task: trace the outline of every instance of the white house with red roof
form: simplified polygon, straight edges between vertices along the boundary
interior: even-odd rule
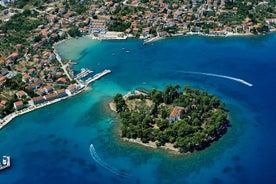
[[[22,81],[25,82],[25,83],[30,81],[30,76],[28,74],[24,74],[22,77]]]
[[[65,93],[65,89],[60,89],[56,91],[57,95],[58,98],[62,98],[63,97],[68,96],[66,92]]]
[[[67,83],[67,82],[66,78],[62,77],[61,77],[57,79],[56,82],[58,84],[63,84]]]
[[[73,93],[76,91],[77,91],[77,85],[75,84],[71,84],[71,86],[70,84],[66,90],[72,94]]]
[[[38,96],[38,97],[31,98],[33,99],[31,100],[34,105],[39,104],[45,102],[45,100],[42,96]]]
[[[45,100],[45,101],[49,101],[53,100],[57,98],[57,94],[55,93],[50,93],[48,94],[43,97]]]
[[[18,59],[19,55],[17,52],[15,52],[10,55],[8,57],[9,60],[14,61],[17,59]]]
[[[37,93],[40,95],[45,95],[46,94],[45,89],[46,88],[41,87],[37,89]]]
[[[76,92],[82,88],[83,88],[83,86],[75,84],[72,84],[68,86],[66,90],[65,90],[68,95],[71,95]]]
[[[27,96],[26,92],[22,90],[21,90],[16,93],[16,94],[19,99],[24,98]]]
[[[28,70],[28,74],[31,76],[35,75],[35,70],[36,69],[32,68]]]
[[[22,109],[24,106],[23,102],[21,100],[14,103],[14,108],[17,110]]]
[[[181,112],[182,111],[186,109],[184,108],[185,107],[175,106],[170,115],[169,120],[171,123],[176,121],[179,120],[180,120],[180,116]]]
[[[53,92],[54,91],[54,87],[50,85],[48,85],[44,87],[45,92],[48,93]]]

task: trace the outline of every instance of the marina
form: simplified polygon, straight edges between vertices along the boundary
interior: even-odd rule
[[[3,156],[2,161],[0,164],[0,171],[10,167],[11,162],[10,161],[10,156]]]
[[[85,77],[91,73],[94,72],[90,70],[85,68],[82,68],[80,73],[75,76],[75,79],[80,79]]]

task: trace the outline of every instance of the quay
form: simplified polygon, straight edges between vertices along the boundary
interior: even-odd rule
[[[11,121],[18,116],[32,111],[49,105],[60,101],[76,95],[86,90],[88,85],[92,82],[93,82],[99,79],[105,75],[112,72],[110,71],[112,70],[104,70],[104,71],[95,75],[91,78],[89,78],[84,82],[77,80],[79,84],[76,86],[78,86],[74,92],[73,93],[71,92],[67,94],[67,96],[59,98],[39,104],[35,105],[31,105],[30,107],[22,109],[22,110],[14,112],[6,116],[2,119],[0,119],[0,130]],[[1,162],[0,164],[0,168],[2,168]],[[6,168],[6,166],[3,167]]]
[[[3,156],[2,163],[0,163],[0,171],[10,167],[11,163],[10,158],[10,156]]]
[[[93,72],[94,71],[92,71],[88,69],[82,68],[80,73],[75,76],[75,79],[80,79],[85,77],[89,74]]]
[[[86,85],[90,84],[90,83],[95,81],[99,79],[105,75],[109,74],[110,72],[111,74],[111,70],[104,70],[103,72],[96,74],[91,78],[88,78],[85,82]]]

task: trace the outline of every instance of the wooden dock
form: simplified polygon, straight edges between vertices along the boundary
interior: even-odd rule
[[[0,171],[10,167],[11,165],[11,163],[10,156],[3,156],[2,163],[0,163]]]

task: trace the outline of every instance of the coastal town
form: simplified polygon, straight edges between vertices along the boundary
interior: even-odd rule
[[[150,1],[146,0],[104,1],[99,0],[59,1],[44,1],[32,0],[28,1],[14,0],[0,0],[0,7],[0,128],[19,115],[75,95],[83,91],[88,84],[111,72],[110,70],[106,70],[84,81],[71,71],[72,62],[61,58],[55,49],[56,45],[67,39],[74,37],[86,36],[93,39],[125,39],[130,37],[143,38],[146,42],[177,35],[186,35],[195,34],[213,36],[250,35],[267,33],[274,30],[276,26],[276,2],[272,0],[261,1],[253,0],[186,0],[178,1],[156,0]]]

